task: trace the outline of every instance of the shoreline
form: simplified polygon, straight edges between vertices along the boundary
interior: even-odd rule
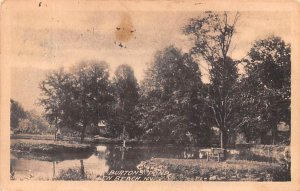
[[[37,157],[38,158],[44,156],[42,155],[55,156],[78,153],[93,153],[96,149],[96,147],[90,144],[81,144],[77,143],[75,144],[71,142],[63,141],[38,140],[18,139],[11,139],[11,143],[10,148],[12,153],[18,156],[20,154],[25,155],[29,155],[27,156],[33,155],[33,158]]]
[[[205,159],[194,158],[183,158],[183,155],[171,158],[165,158],[162,156],[156,156],[152,158],[141,160],[136,167],[144,175],[150,175],[151,180],[168,181],[195,181],[193,180],[202,181],[290,181],[290,172],[281,160],[272,160],[266,159],[266,152],[269,148],[269,146],[256,145],[254,148],[242,148],[239,153],[228,153],[226,160],[219,162],[212,160],[208,161]],[[83,160],[90,157],[97,149],[95,144],[81,144],[76,141],[68,141],[40,140],[22,139],[11,139],[11,155],[17,159],[21,158],[44,161],[57,162],[67,160]],[[281,146],[273,147],[274,148],[272,155],[279,155],[283,148]],[[138,147],[144,145],[135,145]]]

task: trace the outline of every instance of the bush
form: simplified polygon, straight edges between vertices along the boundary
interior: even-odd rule
[[[70,168],[66,170],[61,170],[58,176],[58,177],[55,178],[55,180],[75,180],[73,181],[80,180],[90,180],[84,170],[80,168]]]

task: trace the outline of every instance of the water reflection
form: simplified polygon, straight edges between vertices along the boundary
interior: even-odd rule
[[[82,179],[84,179],[86,177],[84,169],[83,160],[80,160],[80,166],[81,164],[80,169],[81,180]]]
[[[14,153],[11,154],[11,179],[22,180],[58,180],[62,179],[71,180],[83,180],[87,178],[86,173],[87,171],[90,175],[97,176],[103,176],[109,169],[106,163],[105,152],[96,152],[91,154],[85,154],[81,153],[77,156],[73,154],[71,154],[73,158],[71,156],[67,156],[65,161],[61,156],[57,157],[52,156],[40,157],[33,156],[31,159],[29,154],[22,155],[21,153],[16,154]],[[83,155],[86,158],[82,158]],[[57,160],[58,157],[61,160]]]
[[[95,152],[79,153],[65,153],[57,155],[52,155],[25,153],[11,153],[11,171],[12,179],[23,180],[32,179],[36,180],[69,179],[73,179],[77,180],[82,179],[100,179],[107,173],[112,170],[126,170],[133,171],[137,170],[137,165],[141,163],[141,161],[149,159],[153,157],[172,158],[184,158],[183,152],[187,148],[175,146],[144,146],[126,147],[114,145],[98,145]]]
[[[145,146],[125,147],[114,145],[99,145],[94,153],[67,153],[56,155],[35,154],[29,153],[30,154],[22,153],[11,153],[11,171],[12,179],[23,180],[31,179],[36,180],[58,180],[62,179],[75,180],[84,180],[89,179],[98,180],[102,180],[104,175],[106,175],[109,171],[124,170],[133,171],[138,170],[136,166],[144,160],[147,160],[153,157],[158,158],[184,158],[184,153],[197,151],[199,148],[189,148],[174,146]]]

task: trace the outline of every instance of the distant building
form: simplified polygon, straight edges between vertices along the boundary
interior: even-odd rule
[[[284,122],[280,122],[277,126],[277,131],[280,132],[286,132],[290,131],[290,126]]]
[[[104,120],[100,120],[97,127],[99,134],[100,135],[102,136],[106,134],[107,132],[107,122]]]
[[[291,133],[290,126],[284,122],[280,122],[277,126],[277,133],[276,142],[279,143],[286,144],[290,144],[290,137]]]
[[[98,124],[98,127],[101,128],[105,128],[107,125],[105,121],[104,120],[100,120]]]

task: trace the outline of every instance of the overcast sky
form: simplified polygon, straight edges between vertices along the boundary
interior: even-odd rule
[[[58,68],[62,66],[67,67],[76,63],[82,60],[93,59],[106,61],[110,66],[110,71],[113,73],[116,67],[121,64],[128,64],[132,66],[136,76],[139,81],[143,79],[144,71],[147,67],[147,63],[151,62],[155,51],[160,50],[167,46],[172,45],[181,48],[184,52],[188,51],[192,44],[188,37],[182,34],[182,28],[189,18],[196,17],[202,13],[198,11],[159,11],[67,11],[54,13],[49,11],[22,11],[16,12],[11,20],[10,30],[11,44],[11,64],[14,69],[12,71],[12,97],[18,101],[27,109],[31,109],[35,108],[34,103],[38,97],[39,93],[37,86],[38,82],[42,79],[45,70]],[[251,45],[256,39],[264,38],[270,35],[280,35],[285,41],[290,42],[290,15],[286,12],[241,12],[241,16],[237,26],[237,33],[234,37],[231,52],[231,56],[235,59],[239,59],[245,56]],[[118,34],[117,28],[125,24],[128,28],[129,36],[125,37]],[[119,41],[125,40],[120,46]]]

